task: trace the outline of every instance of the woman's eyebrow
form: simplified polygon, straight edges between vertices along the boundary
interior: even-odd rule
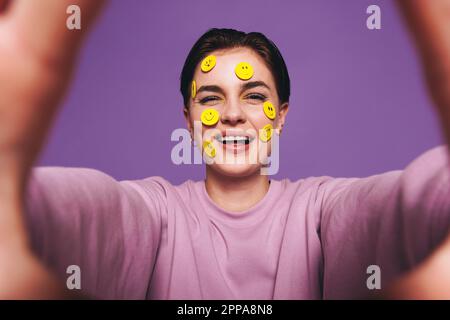
[[[247,82],[242,85],[242,91],[245,91],[253,88],[262,86],[263,87],[268,88],[266,89],[270,90],[270,88],[265,82],[261,81],[250,81],[252,82]]]
[[[219,86],[215,85],[207,85],[205,86],[201,86],[197,91],[197,93],[208,91],[209,92],[214,92],[224,94],[224,91]]]

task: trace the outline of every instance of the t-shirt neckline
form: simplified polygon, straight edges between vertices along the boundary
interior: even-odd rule
[[[205,180],[199,181],[200,192],[207,208],[207,214],[211,217],[216,218],[229,225],[235,226],[248,227],[257,223],[265,217],[270,209],[264,211],[264,208],[270,208],[269,204],[275,200],[277,191],[279,188],[279,182],[271,179],[270,181],[269,188],[263,198],[250,208],[244,211],[240,212],[227,211],[216,204],[210,197],[206,189]]]

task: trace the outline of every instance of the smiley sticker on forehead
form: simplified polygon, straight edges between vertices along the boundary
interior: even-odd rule
[[[270,101],[265,101],[263,105],[263,109],[265,114],[268,118],[272,120],[275,119],[276,115],[276,111],[274,106],[273,105]]]
[[[212,70],[216,64],[216,58],[214,55],[210,55],[208,56],[202,60],[201,65],[201,70],[206,73]]]
[[[208,108],[203,111],[201,115],[201,120],[204,125],[209,126],[215,125],[219,120],[219,113],[217,110],[210,108]]]
[[[235,73],[238,78],[242,80],[248,80],[251,78],[252,78],[254,72],[252,67],[249,63],[245,62],[240,62],[235,68]]]

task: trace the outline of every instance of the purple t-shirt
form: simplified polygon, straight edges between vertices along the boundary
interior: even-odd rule
[[[96,170],[75,168],[36,168],[30,178],[27,200],[26,220],[35,252],[63,279],[67,279],[67,266],[78,265],[81,270],[81,293],[98,298],[156,299],[318,299],[363,298],[371,293],[367,286],[368,266],[380,266],[382,288],[393,278],[422,261],[446,236],[450,222],[450,179],[447,147],[437,147],[423,154],[402,171],[393,171],[364,178],[312,177],[296,181],[272,180],[266,196],[252,208],[242,213],[231,213],[220,208],[209,198],[203,181],[187,181],[176,187],[160,176],[134,181],[118,181]]]

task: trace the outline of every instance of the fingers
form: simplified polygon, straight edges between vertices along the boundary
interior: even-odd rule
[[[450,0],[435,0],[431,1],[423,0],[398,0],[398,4],[405,18],[421,52],[428,59],[435,59],[438,55],[440,59],[442,56],[450,54]]]
[[[47,58],[58,60],[63,60],[73,56],[79,46],[84,34],[88,31],[95,18],[102,8],[103,0],[41,0],[37,1],[23,0],[16,0],[11,3],[11,14],[8,18],[12,28],[25,50],[30,50],[31,54],[41,55]],[[68,30],[66,23],[71,13],[67,13],[67,8],[72,5],[79,5],[81,16],[81,30]]]
[[[450,145],[450,0],[398,0],[398,4],[407,22],[419,50],[428,87],[435,105],[440,113],[440,117],[445,131],[447,141]]]
[[[448,91],[448,87],[450,79],[450,0],[435,0],[431,1],[417,0],[399,0],[398,4],[402,12],[411,31],[420,53],[429,85],[431,87],[433,95],[443,95],[439,90]]]
[[[0,0],[0,14],[1,14],[5,13],[3,12],[6,11],[7,7],[10,2],[9,0]]]

